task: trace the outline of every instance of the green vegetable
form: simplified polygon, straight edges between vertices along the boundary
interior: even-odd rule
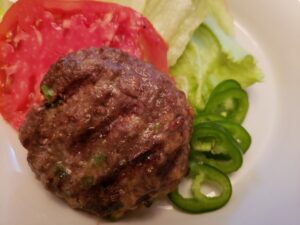
[[[55,175],[61,179],[65,178],[68,174],[65,167],[61,161],[60,161],[56,163],[55,166],[55,172],[54,170]]]
[[[149,19],[152,24],[160,34],[167,43],[169,47],[168,55],[168,59],[169,65],[174,65],[178,59],[184,51],[193,34],[196,29],[204,20],[208,12],[208,0],[136,0],[108,0],[108,2],[112,2],[131,7],[140,12]]]
[[[207,165],[195,164],[196,163],[190,165],[190,172],[189,176],[193,179],[192,188],[192,198],[185,198],[180,194],[178,190],[173,192],[168,195],[170,200],[179,208],[187,212],[192,213],[201,213],[218,209],[224,206],[229,200],[231,196],[232,192],[232,187],[229,179],[227,176],[217,169]],[[200,190],[201,186],[204,182],[210,182],[219,189],[220,189],[221,193],[215,197],[209,197],[203,194]]]
[[[215,115],[211,114],[202,113],[198,113],[195,120],[194,121],[194,126],[203,123],[208,122],[212,122],[222,127],[227,130],[240,146],[244,154],[247,150],[248,150],[251,144],[251,137],[250,135],[245,128],[238,124],[227,120],[222,116]]]
[[[157,122],[157,123],[154,124],[154,130],[156,133],[160,131],[161,127],[161,124]]]
[[[236,62],[240,61],[241,60],[249,54],[237,43],[237,42],[234,37],[234,35],[230,35],[220,27],[215,18],[211,16],[207,16],[204,23],[213,33],[217,39],[223,52],[228,55],[229,55],[232,60]]]
[[[229,178],[225,175],[239,169],[243,163],[242,153],[245,153],[250,146],[251,142],[251,138],[249,134],[242,126],[235,122],[230,121],[229,118],[240,122],[240,118],[247,114],[248,106],[243,108],[244,104],[239,104],[232,100],[237,98],[232,92],[244,93],[244,91],[239,83],[233,80],[226,80],[217,85],[212,92],[205,108],[209,107],[215,103],[212,111],[216,114],[209,112],[197,111],[194,123],[194,131],[192,135],[190,161],[190,171],[189,175],[193,180],[191,190],[193,198],[184,198],[177,190],[169,194],[170,200],[179,208],[190,213],[200,213],[215,210],[225,205],[230,199],[232,192],[231,184]],[[215,197],[209,197],[203,194],[200,189],[203,182],[211,182],[221,190],[221,194]],[[217,110],[219,105],[224,106],[226,112],[229,117],[225,117]],[[248,102],[248,98],[239,96],[238,103]],[[236,104],[239,107],[232,107]]]
[[[208,1],[209,7],[209,13],[208,17],[214,19],[214,20],[221,30],[228,35],[233,36],[234,32],[234,24],[233,19],[231,15],[228,11],[228,9],[226,5],[224,0],[210,0]],[[207,17],[206,20],[207,22]]]
[[[234,61],[231,56],[224,52],[217,38],[210,28],[205,25],[201,25],[195,32],[185,51],[178,61],[175,66],[171,67],[171,72],[174,76],[178,87],[186,93],[190,102],[195,109],[203,110],[210,94],[216,85],[225,80],[232,79],[236,80],[243,88],[247,87],[260,80],[262,76],[260,70],[256,67],[255,62],[252,56],[248,55],[238,61]]]
[[[206,105],[205,110],[206,113],[215,114],[222,116],[233,122],[239,123],[239,124],[243,122],[247,114],[249,105],[248,96],[247,92],[241,89],[237,88],[231,88],[231,89],[214,94],[211,95]]]
[[[99,153],[101,154],[95,154],[97,155],[93,156],[92,161],[93,165],[95,165],[97,167],[101,167],[105,162],[107,158],[107,156],[103,154]]]
[[[218,56],[218,46],[214,44],[215,40],[210,37],[209,30],[205,27],[201,26],[194,34],[183,55],[179,59],[177,63],[174,67],[171,67],[171,72],[174,76],[178,87],[185,92],[190,102],[194,108],[198,109],[202,109],[205,104],[203,97],[204,74],[208,71],[212,64]],[[210,48],[205,47],[210,45]]]
[[[242,89],[239,83],[233,80],[225,80],[216,86],[210,95],[207,103],[205,109],[206,113],[225,117],[229,120],[233,121],[237,123],[242,123],[248,111],[249,103],[248,96],[247,92]]]
[[[203,112],[198,112],[195,119],[194,118],[194,123],[192,124],[197,125],[201,123],[208,122],[210,122],[223,121],[227,119],[222,116],[212,114],[208,114]]]
[[[119,4],[125,6],[130,7],[139,12],[143,12],[146,2],[146,0],[105,0],[105,2],[110,2]]]
[[[81,178],[81,183],[82,187],[87,189],[88,188],[89,188],[94,185],[95,180],[93,176],[85,176]]]
[[[240,146],[240,149],[241,147],[243,153],[247,153],[246,152],[249,148],[251,144],[251,137],[247,130],[240,125],[236,123],[229,121],[216,121],[215,123],[221,126],[227,130],[232,136]]]
[[[223,172],[228,174],[237,170],[241,167],[243,160],[242,155],[242,151],[239,145],[230,134],[227,130],[223,128],[219,125],[211,122],[207,122],[194,126],[194,131],[192,135],[191,146],[192,149],[191,154],[191,160],[201,163],[205,163],[215,167]]]
[[[147,0],[147,2],[143,13],[151,22],[164,39],[169,45],[168,58],[169,65],[174,65],[179,57],[181,56],[184,51],[187,44],[190,40],[193,33],[196,29],[203,21],[208,11],[208,7],[207,0]]]
[[[224,91],[226,91],[233,88],[241,89],[241,86],[237,81],[233,80],[226,80],[222,82],[217,85],[214,89],[210,95],[209,99],[210,98],[213,98],[213,96]]]
[[[7,9],[9,8],[12,3],[13,2],[11,2],[7,0],[0,0],[0,22],[2,18]]]
[[[46,99],[47,101],[51,101],[52,98],[55,94],[54,90],[49,87],[46,85],[42,85],[41,88],[41,92]]]

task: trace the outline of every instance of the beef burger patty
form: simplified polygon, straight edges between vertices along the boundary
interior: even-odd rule
[[[28,161],[33,171],[46,187],[58,196],[64,199],[71,207],[81,209],[105,217],[111,216],[119,218],[128,212],[136,209],[143,205],[148,206],[157,198],[165,195],[174,189],[187,171],[189,148],[189,142],[192,130],[192,111],[183,92],[177,90],[173,81],[169,76],[158,71],[154,67],[118,50],[109,48],[91,48],[72,53],[62,58],[51,67],[41,84],[41,90],[45,98],[41,105],[33,107],[20,129],[20,141],[28,151]]]

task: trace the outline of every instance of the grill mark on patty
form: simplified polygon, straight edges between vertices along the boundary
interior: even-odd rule
[[[50,108],[53,107],[55,108],[57,105],[62,105],[67,102],[68,99],[77,94],[79,89],[83,88],[89,85],[93,85],[96,83],[95,78],[93,80],[93,76],[90,74],[88,74],[88,75],[84,77],[80,77],[79,79],[74,80],[63,89],[63,90],[58,93],[57,92],[55,96],[50,102],[46,100],[45,99],[44,105],[49,107],[50,105]]]
[[[42,85],[50,86],[48,87],[53,89],[55,93],[54,99],[53,97],[50,102],[48,101],[45,103],[52,103],[58,100],[57,99],[57,98],[61,99],[64,103],[70,98],[77,93],[78,93],[78,90],[88,85],[95,85],[98,81],[102,79],[102,77],[98,75],[107,72],[103,68],[99,67],[97,72],[96,74],[92,71],[88,73],[81,73],[77,79],[73,79],[70,83],[66,82],[67,83],[62,89],[60,88],[56,88],[57,84],[54,84],[54,87],[52,87],[52,82],[46,83],[48,82],[42,82],[41,86]],[[113,83],[118,76],[120,76],[119,72],[115,70],[115,74],[109,78],[111,79],[107,80],[111,83]],[[70,74],[64,75],[68,78],[67,76],[72,74],[71,72]],[[55,89],[60,89],[62,90],[57,90]],[[95,67],[94,70],[97,70]]]
[[[102,79],[102,78],[103,77],[98,75],[101,74],[110,73],[107,71],[105,71],[105,69],[101,67],[98,66],[96,70],[96,68],[93,69],[98,71],[96,73],[92,71],[89,73],[83,73],[83,76],[79,76],[79,78],[77,79],[72,80],[72,82],[67,85],[59,94],[61,96],[65,99],[67,99],[71,97],[78,92],[79,89],[87,85],[95,85],[98,81]],[[110,79],[106,80],[110,83],[114,83],[115,79],[116,79],[121,75],[117,69],[114,70],[116,70],[114,74],[109,77]]]
[[[70,146],[73,147],[79,146],[83,147],[93,138],[98,137],[104,138],[109,132],[109,127],[112,122],[118,118],[118,114],[117,112],[112,115],[107,117],[95,126],[95,123],[91,126],[89,126],[85,129],[76,137],[74,139]],[[108,102],[110,101],[112,97],[111,92],[108,92],[101,101],[103,107],[106,107]],[[99,100],[97,99],[96,98],[93,105],[96,105]],[[93,126],[93,129],[89,128]]]
[[[70,146],[70,149],[74,148],[77,149],[84,149],[87,144],[93,139],[98,138],[104,139],[109,133],[110,131],[110,127],[111,123],[119,117],[116,113],[114,116],[115,117],[108,117],[97,126],[93,129],[89,129],[89,128],[86,129],[82,132],[75,138],[74,139]]]
[[[133,114],[131,109],[132,108],[127,105],[123,105],[120,109],[115,111],[112,115],[108,116],[96,126],[94,124],[93,129],[89,129],[89,127],[88,127],[81,132],[78,136],[74,138],[74,140],[71,144],[71,150],[74,146],[76,149],[80,148],[84,148],[92,139],[99,138],[103,139],[107,137],[109,134],[111,130],[110,126],[116,121],[120,118],[126,116]],[[104,103],[104,107],[107,106],[107,102],[112,98],[110,95],[107,95],[111,97],[106,98]]]
[[[127,169],[135,165],[142,165],[144,162],[149,160],[150,161],[154,159],[157,155],[156,153],[159,152],[159,149],[163,148],[163,144],[161,143],[157,143],[153,145],[150,148],[141,154],[139,155],[131,161],[126,163],[125,165],[120,166],[113,171],[108,175],[102,179],[100,183],[97,185],[99,185],[106,188],[113,185],[117,180],[119,177],[119,175]]]
[[[60,94],[59,92],[59,96],[61,96],[63,100],[66,100],[71,97],[78,92],[79,89],[85,86],[90,84],[94,84],[96,82],[91,79],[92,75],[90,74],[88,74],[84,77],[80,77],[79,79],[75,80],[74,80],[67,86],[64,89]]]
[[[137,157],[132,160],[130,164],[132,165],[141,164],[147,160],[151,161],[155,156],[156,153],[160,151],[159,150],[163,148],[163,143],[155,143],[150,149],[144,152]]]
[[[127,94],[128,93],[121,92],[122,95],[128,99],[125,104],[121,103],[118,109],[111,114],[113,115],[108,116],[102,121],[98,125],[93,124],[90,126],[88,126],[78,135],[74,139],[70,146],[71,148],[80,149],[84,148],[93,139],[101,137],[103,140],[110,132],[110,126],[116,121],[120,118],[132,115],[135,115],[135,113],[142,113],[140,112],[136,112],[139,108],[137,101],[137,96],[133,97]],[[97,105],[100,101],[102,107],[106,108],[109,101],[110,101],[114,98],[111,89],[100,99],[95,99],[92,105]],[[129,99],[133,101],[128,104]],[[94,129],[90,129],[91,126]],[[116,77],[112,78],[115,79]]]

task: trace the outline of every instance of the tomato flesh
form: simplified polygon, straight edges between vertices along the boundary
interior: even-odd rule
[[[152,64],[158,69],[164,72],[168,72],[167,57],[167,46],[148,20],[133,10],[116,4],[91,1],[47,0],[20,0],[9,9],[0,25],[0,111],[3,117],[14,127],[18,129],[32,105],[39,103],[42,99],[39,89],[39,85],[49,67],[61,57],[69,53],[83,48],[107,46],[120,49],[128,53]]]

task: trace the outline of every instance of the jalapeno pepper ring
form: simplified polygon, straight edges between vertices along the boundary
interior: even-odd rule
[[[192,187],[191,188],[193,197],[189,198],[186,198],[181,195],[178,190],[175,191],[169,194],[169,198],[175,206],[182,210],[186,212],[193,213],[201,213],[210,211],[218,209],[224,206],[229,200],[232,194],[232,188],[231,183],[228,177],[220,171],[215,168],[208,165],[203,164],[199,164],[193,163],[190,167],[190,172],[189,176],[193,179]],[[201,185],[205,182],[212,182],[220,190],[220,194],[214,197],[209,197],[205,195],[201,192]]]
[[[241,167],[243,161],[242,154],[242,150],[239,145],[229,133],[223,128],[220,125],[210,122],[195,125],[194,130],[192,137],[191,144],[192,151],[190,156],[192,161],[203,162],[210,165],[215,167],[223,172],[228,174],[237,170]]]
[[[250,135],[245,128],[238,124],[230,121],[225,120],[225,118],[221,116],[211,114],[199,113],[197,117],[194,122],[194,126],[195,126],[202,123],[208,122],[212,122],[216,124],[221,126],[228,131],[240,146],[244,154],[248,150],[251,144],[252,140]]]
[[[242,89],[241,85],[235,80],[230,79],[228,80],[223,81],[216,86],[213,90],[212,93],[211,93],[209,98],[213,98],[213,96],[219,93],[233,88]]]
[[[246,116],[249,106],[248,96],[247,92],[239,88],[232,88],[227,90],[217,93],[211,97],[209,99],[206,105],[205,110],[206,113],[219,115],[224,117],[231,121],[241,124],[244,120]]]

